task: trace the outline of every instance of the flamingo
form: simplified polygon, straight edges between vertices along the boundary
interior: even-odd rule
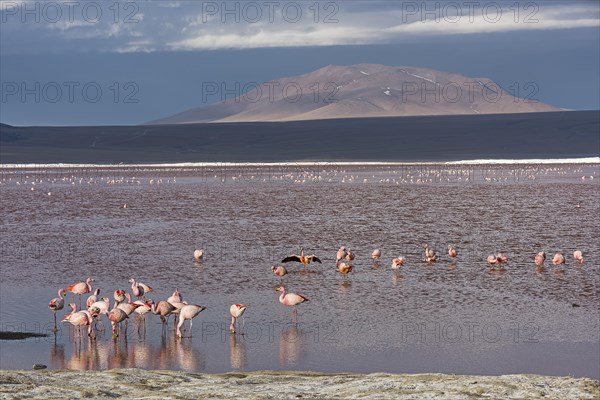
[[[93,318],[90,312],[86,310],[82,310],[84,311],[74,312],[68,316],[70,317],[61,321],[64,322],[68,322],[75,326],[88,326],[88,336],[91,337],[92,327]],[[72,306],[74,310],[74,303]]]
[[[159,301],[157,304],[150,300],[151,310],[153,314],[160,316],[163,326],[163,333],[165,330],[165,325],[167,321],[165,317],[168,317],[176,308],[170,303],[166,301]]]
[[[124,290],[118,289],[114,292],[113,296],[116,302],[119,303],[123,302],[124,301],[126,297],[126,293]]]
[[[202,259],[204,255],[204,250],[202,249],[196,249],[193,255],[195,260],[198,261],[202,260]]]
[[[492,254],[487,257],[487,260],[488,264],[493,265],[497,264],[498,262],[497,256]]]
[[[110,301],[108,297],[104,297],[99,300],[93,303],[88,306],[88,310],[89,310],[94,307],[98,309],[100,314],[107,314],[109,310],[110,304],[109,305]]]
[[[155,292],[155,290],[153,288],[142,282],[137,281],[139,282],[136,283],[144,289],[144,293],[146,294],[151,292]]]
[[[183,298],[181,294],[177,288],[176,288],[172,295],[166,301],[172,304],[177,303],[182,303],[183,299]]]
[[[425,245],[425,261],[428,263],[432,263],[436,261],[437,259],[437,255],[433,249],[430,249],[428,245]]]
[[[174,316],[173,325],[173,329],[175,330],[177,322],[181,309],[186,305],[188,305],[187,301],[177,302],[172,302],[168,301],[175,309],[170,313]]]
[[[186,304],[180,309],[179,318],[179,322],[177,326],[177,337],[182,338],[183,336],[180,327],[184,324],[185,320],[190,320],[190,338],[191,336],[193,322],[192,320],[201,312],[207,308],[199,305],[191,304]]]
[[[338,265],[339,261],[345,258],[346,256],[346,248],[345,246],[341,246],[338,250],[336,254],[336,268]]]
[[[354,260],[355,256],[355,255],[349,248],[347,251],[346,258],[345,256],[346,261],[350,262]]]
[[[79,282],[71,285],[65,289],[73,294],[73,298],[75,294],[79,295],[79,302],[81,308],[81,295],[84,294],[90,293],[92,290],[91,282],[92,282],[96,281],[92,278],[88,277],[85,282]]]
[[[104,297],[99,300],[89,305],[87,308],[95,319],[99,314],[107,314],[109,311],[110,306],[110,302],[109,298],[105,297]],[[94,327],[95,329],[96,322],[95,320],[94,323]]]
[[[87,298],[86,303],[86,308],[89,308],[91,304],[96,303],[94,302],[98,301],[98,297],[100,293],[100,289],[98,288],[97,287],[94,291],[94,293]]]
[[[71,307],[71,312],[63,317],[61,321],[61,322],[68,321],[72,315],[76,313],[76,305],[73,303],[69,303],[68,306]]]
[[[503,264],[508,262],[510,260],[506,256],[499,252],[496,256],[499,263]]]
[[[565,260],[566,262],[564,255],[560,253],[556,253],[553,258],[552,263],[555,265],[565,264]]]
[[[144,330],[145,333],[145,314],[146,314],[151,311],[151,309],[150,300],[143,301],[137,300],[137,301],[133,302],[139,306],[133,311],[139,316],[138,319],[138,334],[140,331],[143,322]]]
[[[405,261],[404,257],[397,257],[392,260],[392,266],[391,264],[392,269],[398,269],[402,266],[404,265]]]
[[[129,302],[120,302],[116,304],[116,307],[124,311],[128,316],[132,314],[140,305],[139,305],[135,303],[131,302],[131,298],[129,293],[126,293],[125,296],[128,301]]]
[[[107,314],[108,318],[111,322],[112,328],[112,333],[113,339],[119,336],[119,334],[117,331],[120,322],[127,319],[128,317],[127,313],[115,304],[112,310]],[[127,331],[125,334],[126,335]]]
[[[145,293],[144,287],[137,283],[134,278],[128,279],[128,283],[131,283],[132,294],[138,298],[144,297]]]
[[[308,298],[302,295],[293,293],[288,293],[286,294],[284,286],[280,286],[275,290],[282,293],[279,297],[279,301],[281,304],[293,307],[293,315],[294,319],[297,319],[297,312],[296,305],[306,302],[310,301]]]
[[[283,266],[272,266],[271,269],[274,274],[280,277],[282,277],[287,274],[287,269]]]
[[[574,259],[578,261],[579,263],[583,263],[584,261],[582,253],[580,250],[575,250],[573,254]]]
[[[545,253],[543,252],[539,252],[539,253],[535,255],[534,259],[535,265],[539,268],[543,268],[545,260]]]
[[[234,304],[230,306],[230,314],[232,318],[231,321],[230,327],[230,331],[233,335],[236,331],[235,330],[235,326],[237,322],[237,318],[242,317],[242,329],[241,334],[244,335],[244,329],[245,323],[243,315],[246,310],[248,307],[248,305],[240,304]]]
[[[133,313],[140,305],[136,304],[131,301],[131,297],[129,293],[126,293],[125,296],[128,301],[126,302],[116,303],[116,307],[124,311],[127,315],[127,317]],[[128,320],[128,319],[125,321],[126,325],[126,332],[127,334]]]
[[[63,296],[68,292],[64,289],[59,289],[58,292],[58,296],[57,298],[53,298],[48,304],[49,309],[53,310],[54,316],[54,331],[56,334],[57,330],[56,315],[56,311],[62,310],[64,307],[64,300]]]
[[[381,256],[381,251],[379,249],[375,249],[372,253],[372,259],[379,259]]]
[[[350,273],[353,269],[353,267],[349,264],[342,262],[343,263],[339,264],[338,269],[339,272],[346,275]]]
[[[304,250],[305,249],[301,248],[301,253],[302,254],[298,255],[293,254],[284,258],[282,261],[283,263],[293,261],[299,262],[305,265],[308,265],[312,261],[316,262],[321,263],[321,261],[318,257],[313,254],[314,255],[307,256],[304,254]]]
[[[453,258],[457,256],[457,251],[453,246],[449,244],[448,247],[448,252],[449,256]]]

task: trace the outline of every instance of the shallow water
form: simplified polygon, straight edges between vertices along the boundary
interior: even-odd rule
[[[49,332],[48,338],[0,342],[0,368],[29,368],[36,362],[52,368],[95,369],[130,367],[209,372],[267,369],[366,372],[435,372],[465,374],[532,373],[599,377],[599,294],[598,193],[600,178],[599,165],[381,166],[238,166],[189,168],[2,168],[0,320],[1,330]],[[155,288],[154,300],[166,299],[177,286],[188,302],[209,307],[194,320],[193,337],[176,340],[171,329],[162,337],[159,317],[147,315],[145,335],[138,332],[136,321],[131,321],[127,335],[112,341],[107,319],[101,319],[106,331],[95,342],[73,337],[72,329],[63,324],[56,337],[52,336],[53,316],[47,305],[57,289],[92,276],[103,294],[111,298],[115,288],[129,289],[128,278],[135,277]],[[322,259],[324,264],[286,265],[290,273],[281,280],[289,291],[305,295],[312,301],[299,305],[299,324],[292,324],[291,310],[277,302],[279,280],[269,268],[302,246]],[[335,270],[335,252],[342,243],[357,253],[353,271],[347,279]],[[245,336],[229,334],[229,308],[232,303],[247,303]],[[568,263],[560,269],[548,262],[545,271],[536,271],[532,257],[539,251],[564,252]],[[505,252],[510,259],[505,271],[490,271],[484,259],[495,250]],[[442,257],[432,266],[422,261],[423,244],[433,245]],[[402,254],[408,261],[400,271],[390,270],[391,259]],[[448,242],[458,247],[459,257],[452,261],[445,252]],[[579,266],[571,257],[575,248],[584,251],[585,263]],[[191,258],[196,247],[207,251],[201,264]],[[375,263],[369,256],[374,247],[382,249],[383,258]]]

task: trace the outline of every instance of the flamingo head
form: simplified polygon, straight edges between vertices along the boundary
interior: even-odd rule
[[[128,281],[128,283],[135,283],[135,282],[134,278],[130,278]]]
[[[97,317],[100,313],[100,309],[97,307],[90,307],[88,310],[90,313],[92,317]]]
[[[284,286],[280,286],[276,288],[276,290],[277,292],[281,292],[285,291],[285,287]]]
[[[101,300],[108,303],[109,299],[110,298],[104,297],[102,297]]]
[[[274,273],[276,269],[276,266],[272,266],[271,269]]]
[[[65,289],[61,289],[61,292],[62,296],[66,296],[67,292],[67,290]]]
[[[149,305],[155,304],[154,303],[154,301],[153,300],[149,298],[150,299],[148,299],[144,302]]]
[[[91,282],[95,282],[95,279],[90,277],[87,279],[88,283]]]

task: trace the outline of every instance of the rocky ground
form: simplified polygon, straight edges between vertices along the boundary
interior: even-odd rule
[[[116,369],[107,371],[54,371],[50,370],[32,371],[0,371],[0,399],[112,398],[177,399],[213,398],[226,399],[312,399],[316,398],[383,399],[457,399],[499,398],[508,399],[600,399],[599,381],[587,378],[551,377],[536,375],[475,376],[434,374],[325,374],[310,372],[287,372],[265,371],[218,374],[197,374],[174,371],[149,371],[137,369]]]

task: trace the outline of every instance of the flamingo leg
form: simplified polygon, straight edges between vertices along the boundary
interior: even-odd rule
[[[245,321],[243,314],[242,316],[242,326],[241,335],[244,335]]]
[[[189,336],[191,339],[192,335],[192,331],[193,321],[194,320],[190,319],[190,336]]]
[[[56,337],[57,327],[56,311],[57,310],[54,310],[54,331]]]

